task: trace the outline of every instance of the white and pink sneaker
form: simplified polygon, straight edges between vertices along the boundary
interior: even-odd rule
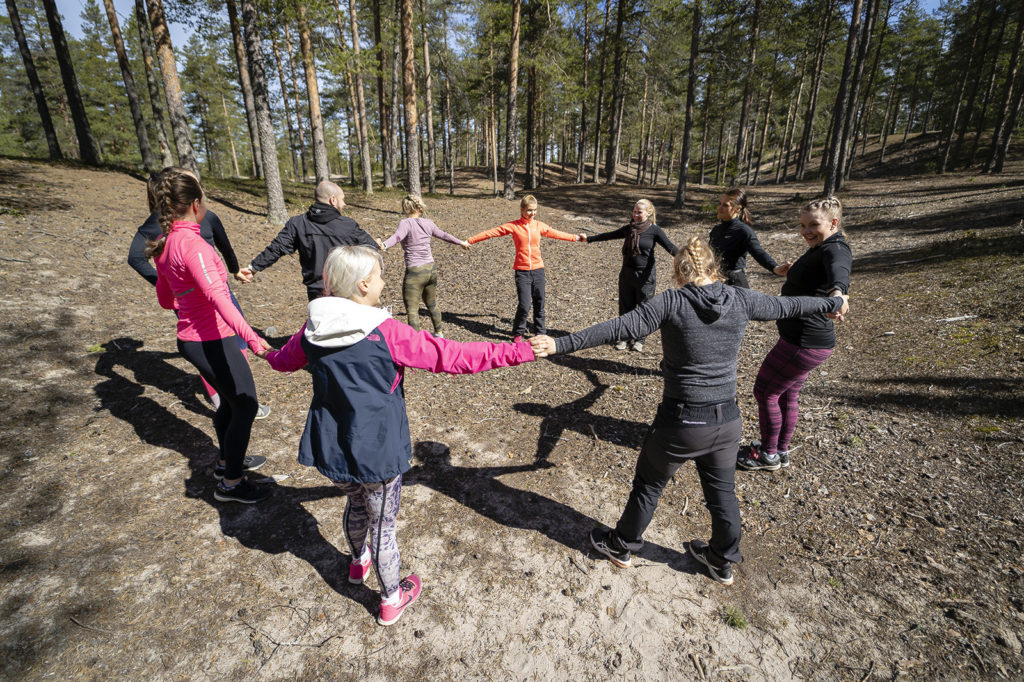
[[[416,600],[420,594],[422,587],[421,581],[417,575],[411,574],[406,578],[402,580],[399,587],[399,598],[393,606],[382,601],[378,618],[378,624],[385,626],[391,625],[398,621],[404,610]]]
[[[368,551],[363,559],[358,560],[354,560],[350,563],[349,576],[348,580],[352,584],[362,584],[372,568],[372,562]]]

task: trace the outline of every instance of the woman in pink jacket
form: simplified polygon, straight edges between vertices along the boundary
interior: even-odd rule
[[[215,414],[214,425],[220,449],[220,460],[213,473],[219,480],[214,496],[216,500],[255,503],[265,498],[269,492],[251,485],[243,475],[243,469],[256,469],[267,461],[263,456],[246,456],[252,425],[259,406],[253,376],[244,356],[238,352],[238,337],[242,338],[254,353],[263,357],[270,347],[248,324],[233,304],[227,287],[225,264],[200,234],[200,223],[207,212],[200,182],[192,175],[171,168],[161,173],[157,188],[162,236],[147,247],[146,255],[153,258],[158,277],[156,289],[160,306],[178,312],[177,343],[180,352],[221,395],[221,403]]]

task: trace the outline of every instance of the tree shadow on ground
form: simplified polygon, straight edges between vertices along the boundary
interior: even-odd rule
[[[850,402],[867,408],[876,407],[897,408],[901,410],[912,409],[940,415],[955,415],[959,417],[981,416],[1012,419],[1024,419],[1024,380],[994,377],[986,378],[979,377],[969,378],[921,376],[891,377],[859,381],[863,388],[858,393],[855,389],[846,392],[846,399]],[[934,394],[932,388],[941,390],[944,394]]]
[[[538,532],[572,550],[582,551],[597,556],[590,547],[588,535],[593,528],[601,526],[597,521],[565,504],[531,491],[514,488],[497,479],[502,475],[541,470],[553,465],[539,461],[529,464],[498,467],[464,467],[452,465],[450,448],[442,442],[422,441],[414,444],[414,458],[419,461],[403,478],[406,485],[423,485],[447,496],[478,514],[506,527]],[[653,562],[664,563],[676,571],[695,574],[700,571],[690,557],[676,550],[651,542],[646,542],[642,550],[635,555]]]
[[[878,231],[894,231],[905,234],[919,236],[967,229],[984,230],[1002,227],[1016,223],[1024,212],[1024,201],[1018,196],[1007,196],[1000,199],[993,199],[983,202],[967,204],[953,210],[944,211],[940,214],[926,213],[907,216],[899,216],[899,207],[894,207],[893,212],[873,220],[862,222],[858,222],[850,227],[850,231],[856,234]],[[880,194],[887,195],[883,190]]]
[[[213,501],[216,482],[211,472],[217,458],[217,445],[207,432],[174,415],[170,409],[143,395],[146,385],[169,391],[182,403],[201,416],[212,418],[214,411],[196,406],[193,392],[198,379],[166,361],[178,354],[155,351],[140,351],[143,342],[129,338],[119,338],[108,342],[106,352],[97,360],[96,373],[107,378],[94,388],[102,409],[132,426],[141,440],[150,445],[178,452],[188,461],[190,476],[184,482],[185,496],[208,503],[218,514],[223,535],[235,538],[246,547],[270,554],[290,553],[315,569],[331,589],[364,605],[370,611],[376,603],[376,598],[362,587],[348,585],[344,555],[321,535],[316,518],[302,507],[302,503],[342,495],[334,486],[303,488],[279,486],[264,478],[262,485],[273,485],[273,494],[266,501],[254,506]],[[136,380],[127,379],[117,371],[118,366],[130,371]],[[250,474],[251,478],[258,481],[260,475]]]
[[[952,262],[962,262],[966,265],[971,265],[974,260],[987,257],[1012,256],[1021,256],[1024,252],[1024,233],[1010,236],[998,235],[986,237],[971,237],[924,245],[919,247],[894,251],[888,250],[855,257],[853,264],[854,272],[859,275],[882,271],[895,266],[906,266],[915,270],[924,270],[938,268],[946,269]]]
[[[6,165],[0,172],[0,214],[32,214],[42,209],[47,211],[62,210],[72,210],[73,204],[55,197],[52,192],[45,191],[43,184],[30,177],[31,173],[47,170],[39,167],[22,168],[12,165]]]

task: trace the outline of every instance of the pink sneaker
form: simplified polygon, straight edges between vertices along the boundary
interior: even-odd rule
[[[354,560],[350,563],[349,576],[348,580],[352,584],[362,584],[372,568],[372,560],[368,557],[365,562],[359,562],[358,560]]]
[[[417,575],[411,574],[400,582],[400,596],[397,605],[389,605],[382,602],[380,608],[378,619],[379,624],[385,626],[391,625],[398,621],[406,607],[412,604],[419,597],[422,587],[421,582]]]

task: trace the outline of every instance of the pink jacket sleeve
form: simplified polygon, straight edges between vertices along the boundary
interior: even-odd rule
[[[501,367],[517,365],[535,360],[532,348],[528,342],[513,343],[459,342],[432,336],[426,330],[416,331],[410,326],[392,318],[385,321],[378,327],[387,343],[393,359],[397,366],[425,369],[433,373],[470,374]]]
[[[255,353],[262,350],[259,337],[254,331],[231,301],[227,283],[220,277],[215,263],[219,258],[210,245],[197,236],[195,248],[190,249],[184,259],[184,263],[197,288],[214,306],[224,320],[249,346]]]
[[[292,372],[302,368],[307,364],[308,360],[301,345],[301,341],[306,326],[304,322],[303,327],[295,334],[289,340],[282,349],[268,352],[266,358],[269,364],[274,370],[282,372]]]

